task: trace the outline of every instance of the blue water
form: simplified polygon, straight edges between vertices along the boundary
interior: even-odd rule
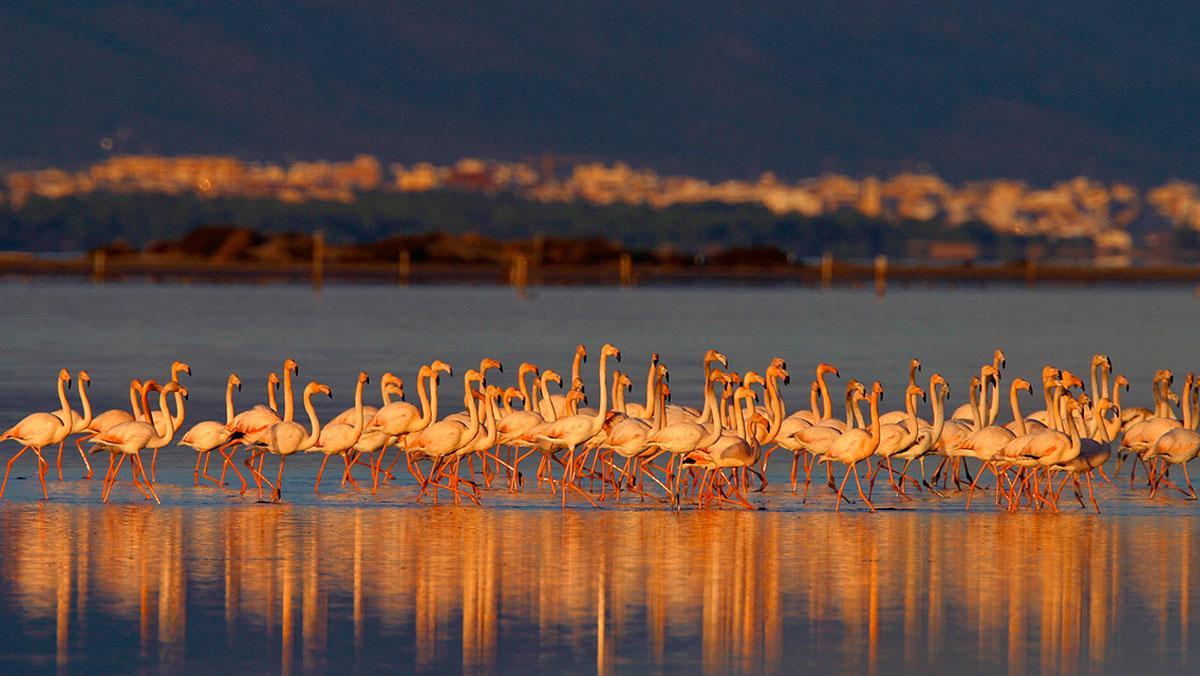
[[[1194,671],[1200,638],[1190,617],[1197,574],[1196,506],[1170,494],[1151,499],[1125,481],[1097,488],[1103,515],[1081,510],[1066,493],[1061,514],[1000,512],[986,493],[967,514],[957,493],[900,503],[884,489],[875,515],[854,504],[835,514],[832,496],[821,487],[805,505],[784,486],[788,460],[773,461],[768,491],[751,496],[760,511],[670,511],[652,500],[594,509],[575,500],[565,513],[548,490],[484,491],[483,508],[417,504],[413,484],[403,481],[372,496],[339,487],[335,471],[312,493],[317,457],[289,460],[281,505],[257,503],[255,494],[191,485],[192,450],[170,446],[159,456],[160,507],[146,502],[125,480],[101,506],[97,480],[81,481],[78,455],[64,458],[65,481],[49,480],[50,501],[41,501],[32,459],[19,460],[0,508],[0,672],[285,671],[709,671],[883,670],[1060,671]],[[492,355],[507,367],[490,380],[507,385],[525,359],[567,374],[575,343],[619,345],[640,402],[648,353],[658,351],[670,368],[674,401],[698,404],[702,353],[712,346],[728,354],[734,369],[762,369],[773,356],[784,356],[792,373],[788,408],[806,405],[810,370],[821,360],[838,364],[844,376],[885,383],[885,408],[897,407],[911,356],[949,379],[959,404],[969,376],[1000,346],[1008,353],[1007,379],[1017,374],[1034,382],[1046,362],[1085,374],[1092,353],[1106,352],[1134,384],[1127,403],[1149,404],[1149,377],[1157,367],[1184,373],[1193,362],[1200,304],[1187,290],[1167,288],[893,290],[884,300],[854,290],[538,288],[527,302],[503,288],[330,286],[318,297],[304,286],[273,286],[35,283],[1,285],[0,425],[56,406],[53,377],[59,367],[91,372],[96,408],[124,407],[130,377],[165,379],[174,358],[190,363],[188,422],[222,417],[224,378],[235,370],[245,382],[238,408],[264,400],[264,376],[289,356],[299,361],[301,377],[331,384],[336,399],[317,402],[322,418],[350,406],[355,373],[394,371],[411,382],[419,365],[437,357],[455,365],[455,375]],[[461,384],[443,379],[442,407],[461,406]],[[584,366],[584,380],[596,381],[594,358]]]

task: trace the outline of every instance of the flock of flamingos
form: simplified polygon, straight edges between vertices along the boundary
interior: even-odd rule
[[[967,402],[948,414],[949,385],[938,373],[930,376],[927,390],[918,383],[919,361],[912,360],[900,410],[881,412],[882,386],[850,379],[845,386],[844,416],[836,416],[827,380],[840,372],[825,362],[816,367],[808,407],[788,413],[779,388],[791,381],[784,361],[776,358],[761,372],[734,373],[724,355],[712,349],[705,356],[702,408],[672,404],[667,366],[651,355],[642,402],[626,401],[633,384],[628,374],[609,369],[610,359],[620,360],[620,350],[606,343],[599,355],[598,408],[588,408],[581,366],[588,356],[582,344],[575,351],[569,384],[555,371],[521,363],[515,388],[488,383],[488,373],[503,367],[490,358],[462,374],[462,409],[439,417],[438,390],[441,374],[454,375],[450,365],[438,360],[420,368],[416,380],[417,405],[404,401],[403,380],[389,372],[380,378],[381,406],[363,404],[367,373],[358,373],[353,406],[322,425],[311,398],[332,393],[328,385],[310,381],[300,395],[309,425],[296,420],[293,382],[298,366],[291,358],[267,379],[267,402],[237,413],[233,396],[243,382],[231,373],[225,392],[225,420],[196,422],[178,442],[197,451],[193,480],[225,485],[229,471],[249,490],[236,453],[263,500],[265,486],[279,502],[286,461],[297,452],[322,455],[313,491],[317,491],[330,458],[341,459],[341,485],[361,491],[354,471],[370,473],[370,492],[391,480],[401,455],[419,487],[418,500],[444,492],[479,505],[484,488],[505,475],[510,492],[527,486],[519,466],[532,454],[538,461],[536,484],[560,495],[564,507],[570,495],[592,504],[628,495],[680,505],[754,507],[747,494],[765,489],[767,459],[780,450],[791,453],[790,491],[797,493],[801,469],[805,500],[819,462],[840,509],[853,476],[857,496],[872,512],[875,481],[884,477],[898,500],[913,500],[910,490],[944,496],[951,483],[966,495],[966,508],[986,472],[998,507],[1056,510],[1067,482],[1084,509],[1083,487],[1097,512],[1092,475],[1101,474],[1117,442],[1118,467],[1131,456],[1130,488],[1141,465],[1151,495],[1168,486],[1195,500],[1186,464],[1200,452],[1198,379],[1189,373],[1178,396],[1171,371],[1157,371],[1153,381],[1154,409],[1120,405],[1129,383],[1103,354],[1091,360],[1091,398],[1082,380],[1067,370],[1045,366],[1040,384],[1045,408],[1028,415],[1021,413],[1021,392],[1034,394],[1033,384],[1015,377],[1007,389],[1012,421],[1000,425],[1004,355],[999,349],[967,387]],[[67,392],[73,380],[65,368],[57,377],[60,410],[30,414],[0,436],[22,446],[8,462],[0,492],[1,498],[15,462],[28,450],[36,456],[43,497],[48,498],[44,450],[58,444],[57,469],[61,481],[64,442],[72,437],[91,479],[90,453],[110,456],[101,496],[107,502],[127,458],[136,490],[158,502],[155,486],[157,451],[169,445],[184,423],[187,390],[179,380],[191,367],[176,361],[165,384],[135,380],[129,386],[129,408],[94,413],[87,393],[90,377],[84,370],[77,377],[81,413],[72,409]],[[279,457],[274,482],[263,472],[267,456]],[[208,473],[213,451],[222,459],[219,477]],[[1170,479],[1170,468],[1181,466],[1184,487]],[[922,419],[920,408],[928,400],[933,420]],[[834,463],[847,467],[836,485]],[[140,454],[152,450],[149,472]],[[926,475],[926,460],[937,463],[932,475]],[[282,410],[275,394],[282,382]],[[551,382],[566,392],[551,394]],[[972,477],[968,460],[979,462]]]

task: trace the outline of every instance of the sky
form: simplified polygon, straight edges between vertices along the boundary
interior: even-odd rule
[[[5,0],[0,12],[0,169],[83,165],[112,153],[229,154],[248,160],[344,159],[365,151],[386,162],[451,162],[464,156],[517,160],[553,154],[564,162],[621,160],[666,172],[717,178],[752,178],[768,170],[787,180],[834,171],[858,176],[927,169],[957,182],[1006,176],[1042,184],[1079,175],[1149,185],[1174,177],[1200,179],[1193,151],[1200,143],[1200,5],[1155,3],[842,0],[830,2],[563,2],[530,0],[515,3],[239,1],[97,3]]]

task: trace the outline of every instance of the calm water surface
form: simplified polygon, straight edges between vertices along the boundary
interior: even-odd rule
[[[485,493],[484,508],[415,506],[412,485],[391,486],[374,498],[340,490],[328,476],[321,496],[312,494],[315,458],[289,461],[282,506],[212,488],[191,488],[192,450],[169,448],[160,458],[160,507],[149,506],[125,482],[102,507],[96,483],[79,480],[79,458],[66,456],[67,482],[52,481],[50,502],[39,501],[36,480],[14,479],[0,505],[0,672],[216,671],[242,664],[254,672],[359,671],[793,671],[804,668],[861,671],[1193,671],[1200,662],[1200,633],[1190,617],[1200,535],[1194,505],[1104,484],[1097,492],[1106,513],[1097,516],[1067,504],[1062,514],[1001,514],[981,498],[979,510],[963,514],[961,497],[928,497],[901,505],[885,495],[878,515],[854,506],[838,515],[823,489],[805,505],[781,487],[785,462],[775,466],[759,512],[667,512],[658,504],[633,502],[620,508],[560,510],[546,493]],[[702,351],[717,346],[738,369],[762,368],[772,356],[784,356],[796,380],[787,394],[791,407],[807,401],[806,375],[819,359],[836,362],[847,376],[882,380],[895,407],[909,356],[948,377],[959,396],[970,373],[1000,345],[1008,352],[1010,375],[1034,379],[1047,361],[1085,373],[1090,354],[1105,351],[1134,383],[1133,403],[1147,403],[1154,368],[1193,369],[1200,303],[1183,289],[895,291],[881,302],[862,292],[778,289],[548,289],[521,303],[507,289],[330,287],[318,299],[305,287],[37,284],[0,284],[6,324],[0,335],[0,422],[54,407],[53,375],[60,366],[91,371],[98,409],[122,406],[129,377],[163,377],[172,358],[191,363],[189,422],[222,416],[222,387],[230,369],[247,381],[238,403],[262,401],[262,378],[287,355],[300,361],[302,376],[330,383],[338,398],[318,407],[323,416],[349,406],[355,371],[395,371],[410,379],[419,364],[440,357],[462,368],[489,354],[512,368],[525,359],[566,372],[575,342],[619,344],[635,381],[642,381],[647,353],[658,350],[671,367],[676,401],[697,400]],[[22,457],[13,476],[33,478],[34,463]],[[462,391],[443,386],[443,404],[451,407]]]

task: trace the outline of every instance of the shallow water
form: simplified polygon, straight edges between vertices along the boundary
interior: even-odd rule
[[[881,513],[867,514],[858,503],[839,513],[823,487],[804,505],[784,487],[787,461],[772,461],[771,486],[753,499],[760,512],[668,510],[653,502],[561,510],[549,491],[485,492],[483,508],[416,505],[411,484],[389,487],[374,497],[339,488],[333,471],[318,496],[311,493],[316,458],[289,460],[282,506],[214,488],[191,488],[191,449],[169,448],[159,459],[161,506],[150,506],[125,482],[100,506],[97,482],[80,481],[78,456],[65,456],[66,482],[50,481],[51,501],[41,502],[32,459],[19,460],[0,508],[0,671],[223,671],[232,661],[256,671],[386,670],[455,671],[793,671],[797,669],[1030,671],[1195,670],[1200,638],[1189,617],[1196,574],[1197,508],[1173,495],[1151,499],[1124,484],[1097,488],[1104,515],[1085,512],[1065,494],[1062,514],[1000,514],[986,493],[964,514],[961,497],[880,498]],[[710,346],[727,352],[735,369],[762,368],[773,355],[786,357],[795,381],[786,395],[791,406],[807,402],[806,376],[819,359],[835,362],[847,377],[884,380],[893,407],[911,355],[948,377],[956,393],[996,346],[1006,348],[1011,375],[1034,379],[1046,361],[1084,372],[1092,352],[1106,352],[1134,383],[1130,403],[1148,403],[1148,377],[1156,367],[1187,371],[1200,321],[1200,305],[1186,289],[895,290],[881,302],[862,292],[783,289],[548,289],[521,303],[507,289],[328,287],[318,300],[304,287],[37,284],[0,286],[0,306],[6,308],[0,376],[0,422],[54,407],[53,374],[59,366],[91,371],[98,409],[122,406],[129,377],[162,377],[172,358],[191,363],[189,422],[221,416],[223,378],[236,369],[247,383],[239,405],[262,400],[262,376],[289,355],[301,362],[301,375],[329,382],[338,398],[318,405],[323,416],[347,407],[356,370],[393,370],[409,379],[419,364],[438,356],[456,365],[456,374],[486,354],[506,362],[505,384],[523,358],[566,372],[575,342],[619,344],[636,384],[643,380],[647,352],[658,350],[671,367],[676,402],[698,398],[700,354]],[[441,403],[451,407],[463,394],[446,378]],[[593,382],[595,361],[583,373]]]

